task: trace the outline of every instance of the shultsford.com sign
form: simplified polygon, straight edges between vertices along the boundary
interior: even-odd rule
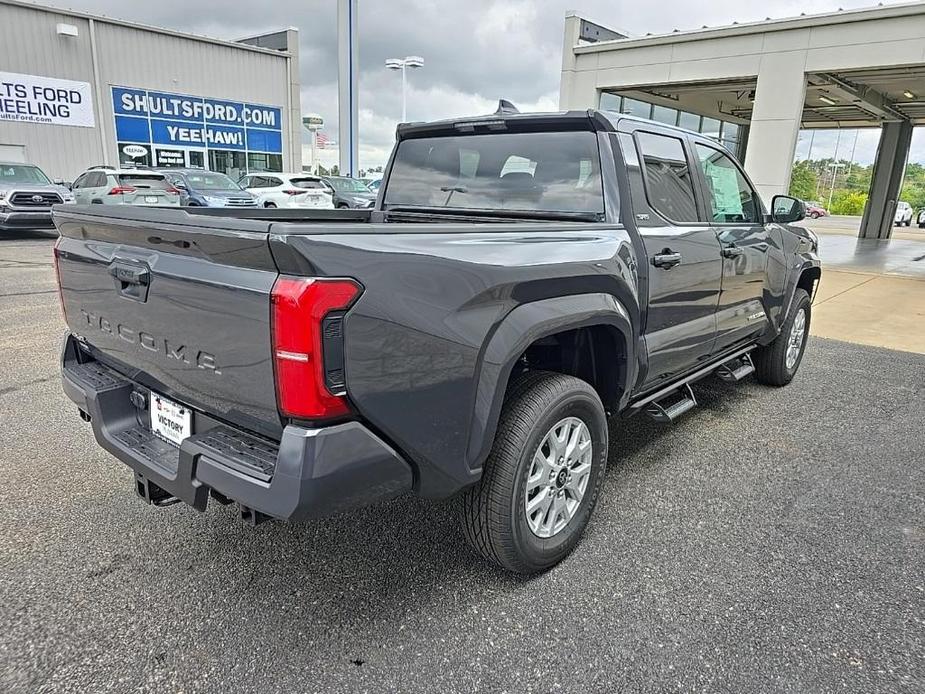
[[[94,127],[95,123],[90,83],[15,73],[0,72],[0,121],[26,122],[85,127]]]

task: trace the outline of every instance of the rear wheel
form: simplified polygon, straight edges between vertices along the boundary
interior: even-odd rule
[[[528,574],[550,568],[567,556],[579,542],[596,504],[606,465],[608,436],[605,412],[599,396],[588,383],[568,375],[545,372],[529,372],[516,378],[508,390],[492,450],[486,462],[480,482],[465,492],[462,499],[462,525],[467,540],[482,556],[513,572]]]
[[[768,345],[754,350],[753,357],[757,379],[762,383],[775,386],[787,385],[793,378],[802,360],[808,338],[811,314],[811,303],[808,293],[802,289],[797,289],[794,296],[790,314],[784,324],[778,337]]]

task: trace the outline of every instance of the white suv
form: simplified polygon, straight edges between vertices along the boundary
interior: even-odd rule
[[[913,218],[913,210],[910,204],[906,202],[900,201],[897,204],[896,212],[894,218],[894,224],[897,226],[910,226]]]
[[[239,181],[239,185],[255,196],[259,207],[273,208],[334,209],[333,195],[329,186],[318,177],[299,173],[260,172],[245,175]]]

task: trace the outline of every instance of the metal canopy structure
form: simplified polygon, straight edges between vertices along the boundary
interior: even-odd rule
[[[810,73],[806,77],[806,87],[800,127],[808,129],[850,127],[880,127],[883,123],[908,121],[915,125],[925,125],[925,65],[917,67],[886,68],[858,71]],[[752,119],[758,77],[749,79],[669,85],[638,86],[631,89],[607,90],[612,93],[677,108],[702,112],[708,115],[746,124]]]
[[[659,121],[678,113],[678,118],[722,121],[722,128],[747,133],[744,164],[759,191],[767,199],[788,191],[799,129],[878,128],[882,131],[868,202],[860,234],[872,238],[889,238],[914,126],[925,125],[925,3],[921,0],[875,7],[680,31],[626,38],[607,38],[607,33],[572,14],[566,15],[560,98],[560,109],[577,109],[600,106],[640,113],[648,103],[650,117]]]

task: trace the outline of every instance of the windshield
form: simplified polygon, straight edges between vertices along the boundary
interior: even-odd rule
[[[330,178],[326,181],[338,192],[343,193],[369,193],[369,190],[361,180],[349,178]]]
[[[25,165],[14,165],[4,164],[0,166],[0,183],[21,183],[47,185],[51,183],[45,174],[38,167]]]
[[[600,165],[596,136],[591,132],[541,132],[537,133],[497,133],[481,135],[465,135],[404,140],[399,144],[384,201],[387,206],[421,206],[426,207],[593,213],[601,216],[604,210]]]
[[[240,186],[227,176],[225,174],[213,172],[187,173],[186,178],[191,188],[198,190],[241,190]]]

